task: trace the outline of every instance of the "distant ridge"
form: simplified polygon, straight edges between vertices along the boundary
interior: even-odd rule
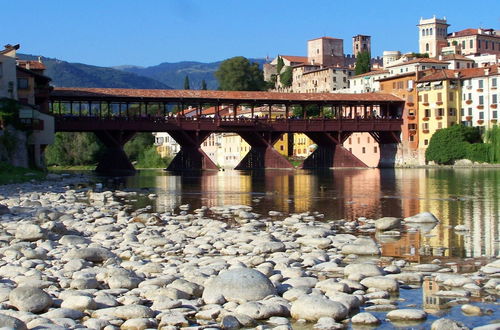
[[[184,61],[180,62],[172,63],[165,62],[158,65],[147,67],[142,67],[130,65],[115,66],[113,68],[136,74],[142,76],[152,78],[176,89],[184,89],[184,81],[186,74],[189,78],[191,89],[201,89],[202,80],[205,80],[208,89],[214,90],[218,88],[218,82],[214,75],[222,61],[207,63],[192,61]],[[248,59],[252,62],[258,63],[260,67],[265,63],[265,59]]]
[[[120,88],[157,89],[173,89],[170,86],[159,81],[145,76],[122,70],[112,68],[95,66],[78,63],[71,63],[53,58],[42,57],[42,60],[46,67],[45,75],[52,78],[52,85],[59,87]],[[37,60],[38,56],[17,53],[18,58],[22,60]],[[135,66],[122,66],[130,68],[139,68]]]

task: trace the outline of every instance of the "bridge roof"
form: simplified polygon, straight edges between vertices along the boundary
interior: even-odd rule
[[[241,91],[218,91],[196,90],[170,90],[148,89],[92,88],[54,88],[51,94],[51,99],[56,100],[70,100],[75,101],[94,100],[111,101],[115,100],[135,102],[141,101],[172,102],[193,101],[191,102],[247,103],[272,103],[276,104],[291,103],[312,103],[317,102],[326,103],[330,102],[335,103],[382,103],[403,102],[405,101],[391,94],[381,93],[368,93],[358,94],[336,93],[289,93],[267,92]]]

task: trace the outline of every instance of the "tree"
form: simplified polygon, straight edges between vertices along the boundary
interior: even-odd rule
[[[150,133],[138,133],[128,142],[124,146],[124,150],[131,161],[137,161],[142,153],[148,148],[154,144],[154,136]]]
[[[467,127],[460,125],[455,125],[448,128],[437,130],[432,136],[425,154],[427,161],[433,161],[439,164],[451,164],[456,160],[466,158],[467,154],[468,146],[471,143],[477,143],[481,142],[481,136],[477,127]]]
[[[219,83],[219,89],[222,90],[247,91],[258,91],[265,90],[266,84],[264,80],[262,71],[257,63],[250,63],[249,60],[241,56],[237,56],[223,61],[215,73],[215,76]]]
[[[355,69],[355,74],[357,75],[365,73],[370,72],[371,68],[371,63],[370,53],[367,51],[361,51],[363,52],[358,52],[356,60]]]
[[[283,61],[282,57],[279,56],[277,62],[277,74],[280,74],[282,69],[284,65],[284,61]]]
[[[290,87],[292,84],[293,80],[292,67],[288,66],[287,66],[285,70],[281,75],[280,73],[280,80],[281,84],[285,87]]]
[[[184,88],[185,90],[189,90],[190,89],[190,85],[189,78],[186,74],[184,81]]]
[[[201,89],[203,90],[207,90],[207,85],[205,79],[203,79],[201,83]]]
[[[67,133],[59,132],[55,134],[55,140],[53,144],[48,146],[45,152],[46,165],[60,165],[64,166],[77,165],[89,165],[96,164],[99,160],[101,156],[105,151],[105,148],[93,133]]]

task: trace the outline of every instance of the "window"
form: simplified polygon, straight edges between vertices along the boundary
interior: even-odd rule
[[[426,52],[429,52],[429,43],[426,43]]]
[[[456,114],[456,109],[454,108],[449,108],[449,112],[448,110],[449,116],[455,116]]]
[[[363,154],[366,153],[366,148],[364,147],[362,147],[362,152]]]
[[[444,109],[442,108],[438,108],[436,111],[436,115],[439,116],[443,116],[444,114]]]
[[[497,96],[498,95],[494,94],[492,96],[492,104],[497,104]]]
[[[481,40],[477,40],[477,47],[478,49],[481,48]]]
[[[482,79],[478,81],[478,85],[479,87],[477,88],[482,89],[484,88],[484,82]]]
[[[442,93],[440,92],[441,93],[437,93],[437,100],[438,102],[442,102]]]
[[[417,124],[413,124],[415,123],[411,124],[408,124],[408,129],[416,129],[417,128]]]
[[[473,40],[471,39],[469,43],[469,48],[473,48]]]
[[[492,78],[492,87],[495,88],[497,87],[497,78]],[[1,75],[1,69],[0,70],[0,77]],[[0,67],[1,68],[1,65]]]
[[[493,110],[495,111],[492,111],[492,118],[495,118],[496,120],[497,116],[497,110]]]
[[[423,123],[422,126],[423,131],[424,130],[428,130],[429,128],[429,123]]]
[[[484,105],[484,97],[485,96],[481,95],[479,97],[479,105]]]
[[[450,102],[454,101],[454,93],[453,92],[449,92],[449,100]]]
[[[483,120],[484,118],[484,113],[485,112],[481,111],[479,113],[479,119]]]
[[[374,146],[374,153],[377,153],[378,151],[378,150],[377,146]]]
[[[424,141],[424,145],[428,145],[428,139],[425,139]]]
[[[428,94],[425,94],[423,95],[424,99],[424,103],[428,103]]]
[[[18,78],[17,81],[18,85],[18,89],[27,89],[29,88],[28,79],[24,78]]]
[[[460,112],[461,116],[464,116],[464,110],[462,107]]]
[[[410,135],[409,137],[409,141],[412,142],[414,141],[414,135]]]
[[[349,138],[348,141],[349,144],[352,144],[352,138]]]
[[[371,141],[370,137],[367,137],[367,143],[371,143]]]
[[[472,116],[472,108],[468,108],[468,116]]]
[[[425,109],[425,117],[430,117],[431,115],[431,110],[429,109]]]
[[[465,41],[466,40],[462,41],[462,49],[465,49]]]

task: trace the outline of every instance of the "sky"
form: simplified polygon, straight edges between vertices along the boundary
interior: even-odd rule
[[[359,34],[370,35],[372,39],[372,56],[381,56],[384,50],[418,51],[418,32],[416,26],[420,18],[446,17],[450,26],[448,32],[477,27],[500,29],[500,0],[480,0],[476,1],[456,0],[374,1],[356,0],[352,1],[326,0],[307,1],[285,0],[43,0],[30,0],[18,1],[0,0],[0,13],[3,19],[0,31],[0,45],[20,43],[22,53],[44,56],[68,61],[103,66],[131,65],[151,66],[166,62],[192,61],[211,62],[238,56],[250,58],[272,58],[279,54],[286,55],[306,56],[307,40],[327,36],[344,39],[344,53],[352,53],[352,36]]]

